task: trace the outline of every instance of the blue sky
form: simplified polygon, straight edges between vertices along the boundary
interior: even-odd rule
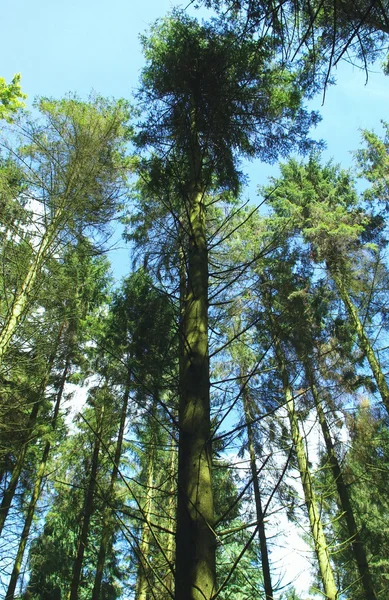
[[[60,97],[69,92],[75,92],[85,99],[92,89],[102,95],[131,98],[138,85],[139,75],[143,62],[139,37],[155,19],[164,15],[177,4],[169,0],[110,0],[69,0],[65,3],[58,0],[3,0],[1,12],[2,22],[2,45],[0,75],[8,80],[17,72],[21,72],[23,89],[28,95],[29,104],[36,95]],[[352,158],[350,152],[358,148],[360,141],[360,128],[373,128],[380,132],[380,119],[386,118],[389,101],[389,78],[383,76],[378,65],[369,76],[369,82],[365,86],[365,73],[343,62],[335,74],[338,84],[328,89],[324,106],[320,95],[311,106],[322,111],[323,119],[313,136],[326,140],[325,160],[332,157],[346,167],[351,166]],[[258,184],[265,184],[269,174],[276,174],[276,168],[255,163],[246,165],[251,184],[245,194],[254,202]],[[120,277],[129,269],[122,256],[115,266],[116,276]]]
[[[2,19],[2,45],[0,75],[9,80],[15,72],[22,72],[24,90],[29,96],[29,102],[37,95],[60,97],[69,92],[76,92],[85,98],[92,89],[103,95],[129,98],[138,85],[139,74],[143,64],[139,36],[155,19],[164,15],[176,4],[169,0],[110,0],[69,0],[65,3],[58,0],[3,0],[1,13]],[[316,133],[328,141],[328,154],[349,165],[348,151],[357,148],[359,141],[358,127],[379,127],[379,120],[385,117],[389,100],[389,78],[381,75],[378,64],[365,87],[365,73],[344,63],[334,73],[338,80],[337,85],[328,89],[324,107],[321,107],[322,97],[318,97],[314,102],[315,108],[321,108],[324,119]]]

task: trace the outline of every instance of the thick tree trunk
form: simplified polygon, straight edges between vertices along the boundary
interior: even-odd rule
[[[20,539],[19,545],[5,600],[13,600],[18,579],[30,530],[36,507],[40,494],[45,471],[50,451],[51,444],[48,440],[45,445],[40,465],[37,472],[36,478],[23,529]],[[62,398],[70,361],[68,361],[63,372],[59,389],[57,395],[52,421],[53,432],[55,430],[61,401]]]
[[[330,431],[316,385],[312,371],[310,367],[306,364],[305,369],[308,381],[311,388],[326,447],[328,459],[336,486],[340,502],[340,506],[346,521],[349,538],[351,542],[354,555],[357,565],[366,600],[376,600],[365,549],[362,543],[354,516],[348,492],[347,486],[344,480],[332,439]]]
[[[254,443],[254,435],[251,421],[250,406],[246,384],[242,389],[242,398],[248,438],[248,445],[250,460],[250,466],[253,484],[256,510],[258,533],[261,552],[261,560],[266,600],[274,600],[271,576],[269,556],[264,521],[264,516],[262,507],[261,496],[256,463],[256,457]],[[241,377],[245,377],[246,374],[241,370]]]
[[[195,127],[195,116],[191,114],[192,134],[191,179],[186,206],[188,217],[187,279],[180,333],[182,337],[182,352],[180,356],[179,449],[178,466],[178,493],[176,547],[175,600],[209,600],[215,591],[216,576],[215,561],[216,544],[213,529],[214,514],[211,469],[211,443],[208,342],[208,253],[207,248],[204,198],[201,183],[201,154]]]
[[[335,269],[329,266],[330,273],[332,278],[335,283],[341,298],[345,306],[352,324],[358,337],[360,347],[365,354],[372,371],[381,397],[386,410],[389,415],[389,388],[377,358],[362,324],[357,311],[351,299],[347,289],[341,276]]]
[[[304,441],[301,435],[297,415],[295,409],[293,393],[290,386],[283,353],[280,344],[276,341],[275,346],[278,365],[281,375],[286,403],[286,407],[290,424],[292,440],[296,452],[299,471],[303,488],[305,502],[307,509],[309,518],[311,533],[318,561],[321,578],[323,585],[326,600],[338,600],[339,596],[336,586],[333,572],[330,560],[329,549],[326,540],[311,475],[305,450]]]
[[[78,541],[76,557],[73,566],[72,576],[69,599],[72,600],[78,600],[78,592],[80,583],[82,566],[85,550],[87,546],[90,523],[94,507],[94,496],[96,485],[96,479],[98,467],[98,463],[101,441],[102,423],[104,408],[102,408],[98,417],[99,423],[95,437],[90,476],[84,502],[82,524],[81,530]]]
[[[113,533],[112,510],[112,503],[114,499],[115,487],[117,481],[122,450],[123,441],[130,393],[130,380],[128,379],[123,399],[119,428],[115,452],[113,469],[111,475],[110,485],[107,497],[107,501],[103,517],[103,528],[97,562],[95,578],[92,596],[92,600],[99,600],[101,585],[103,574],[106,555]]]
[[[16,294],[8,315],[4,323],[2,331],[0,333],[0,367],[13,335],[20,321],[24,314],[34,284],[37,276],[45,260],[47,253],[57,234],[58,223],[62,215],[62,211],[60,208],[56,213],[43,236],[37,253],[32,264],[31,264],[26,276],[20,289]]]

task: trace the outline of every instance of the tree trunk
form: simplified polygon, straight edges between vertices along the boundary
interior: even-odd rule
[[[130,392],[130,380],[128,379],[125,390],[123,400],[118,435],[115,452],[113,469],[111,475],[110,485],[107,497],[107,501],[103,517],[103,528],[97,562],[95,578],[92,596],[92,600],[99,600],[101,585],[103,574],[106,555],[109,543],[112,538],[113,533],[112,512],[112,503],[114,499],[115,486],[117,479],[122,451],[123,440],[129,400]]]
[[[141,540],[139,546],[139,564],[137,576],[136,597],[137,600],[147,600],[147,593],[151,585],[149,578],[148,557],[150,553],[150,543],[151,539],[150,534],[149,525],[153,508],[153,496],[154,474],[154,458],[153,445],[152,450],[148,457],[147,471],[146,496],[146,500],[143,509],[143,516],[145,521],[142,528]]]
[[[211,469],[211,438],[210,415],[208,338],[208,252],[207,248],[204,197],[201,182],[201,153],[196,130],[194,109],[190,115],[192,127],[191,181],[186,201],[188,218],[187,278],[180,335],[182,339],[182,352],[180,358],[179,446],[178,467],[178,488],[175,595],[176,600],[209,600],[215,590],[216,579],[215,556],[216,547],[213,529],[214,514]]]
[[[387,412],[389,413],[389,388],[379,363],[362,324],[357,311],[350,297],[341,275],[335,269],[329,266],[329,270],[332,278],[339,292],[341,298],[345,306],[352,324],[358,337],[360,347],[366,356],[374,376],[378,389]]]
[[[250,466],[252,477],[257,520],[258,532],[261,554],[261,560],[264,583],[265,596],[266,600],[274,600],[271,576],[269,556],[264,521],[264,516],[262,506],[260,489],[259,485],[254,444],[254,436],[251,422],[250,407],[247,386],[247,379],[245,379],[242,389],[242,395],[243,405],[248,437],[248,445],[250,460]],[[246,375],[241,368],[240,374],[242,378]]]
[[[293,393],[290,386],[283,353],[279,342],[275,341],[275,346],[278,365],[281,375],[286,403],[286,407],[289,419],[293,444],[296,452],[299,471],[303,488],[305,503],[307,508],[309,519],[311,532],[318,561],[321,578],[323,585],[326,600],[338,600],[339,597],[330,560],[329,549],[326,540],[314,489],[311,475],[305,450],[304,441],[300,432],[297,415],[295,409]]]
[[[78,600],[78,591],[80,583],[82,566],[85,550],[87,546],[90,522],[93,513],[94,503],[94,494],[96,486],[96,479],[98,467],[98,463],[101,441],[102,423],[104,407],[102,407],[98,416],[99,423],[95,437],[90,476],[84,503],[82,525],[78,543],[76,557],[74,562],[69,596],[70,600]]]
[[[47,441],[45,445],[40,465],[37,473],[33,491],[28,508],[23,530],[21,536],[18,549],[5,600],[13,600],[18,579],[29,534],[37,503],[40,495],[44,475],[48,458],[50,452],[51,442]],[[62,398],[70,361],[67,361],[61,380],[60,386],[58,392],[52,420],[52,425],[53,431],[55,431],[61,400]]]
[[[38,251],[32,264],[31,264],[20,290],[16,294],[9,313],[4,323],[2,331],[0,333],[0,367],[2,363],[12,337],[25,311],[34,283],[46,257],[48,251],[57,233],[58,224],[62,215],[62,209],[58,209],[42,238]]]
[[[1,535],[6,520],[10,510],[20,476],[23,468],[31,433],[35,425],[42,399],[40,398],[35,401],[32,408],[27,425],[27,438],[19,452],[17,459],[12,471],[11,479],[6,490],[5,490],[0,508],[0,535]]]
[[[23,467],[31,435],[36,423],[40,408],[44,399],[44,395],[52,369],[64,327],[64,323],[62,323],[59,329],[57,340],[54,349],[49,358],[45,375],[42,382],[36,399],[33,404],[26,428],[26,439],[20,451],[13,469],[11,479],[6,490],[5,490],[0,508],[0,536],[9,512]]]
[[[168,506],[167,513],[168,511],[168,529],[174,532],[175,524],[175,509],[176,487],[175,483],[177,454],[176,451],[176,444],[173,436],[171,441],[170,480],[170,484]],[[167,566],[168,572],[166,579],[166,587],[172,597],[174,597],[174,572],[172,568],[174,563],[175,553],[175,542],[173,534],[167,534],[168,536],[166,547],[166,555],[169,562]]]
[[[311,388],[326,447],[328,459],[330,465],[340,501],[340,505],[346,521],[349,538],[351,542],[354,555],[357,565],[366,600],[376,600],[376,596],[374,590],[366,554],[365,550],[360,537],[354,516],[348,492],[347,486],[344,480],[330,432],[323,408],[310,366],[306,365],[305,369],[308,381]]]

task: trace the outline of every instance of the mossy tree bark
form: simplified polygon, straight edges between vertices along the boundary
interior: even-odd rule
[[[276,340],[275,345],[276,356],[278,368],[280,372],[286,403],[286,407],[290,424],[292,440],[296,452],[298,467],[303,489],[305,502],[307,509],[312,537],[318,561],[319,569],[326,600],[338,600],[339,596],[335,581],[334,575],[330,560],[329,548],[325,537],[323,525],[321,520],[320,513],[306,454],[303,438],[301,434],[295,407],[293,392],[290,385],[283,352],[280,343]]]
[[[176,490],[176,471],[177,455],[176,442],[172,436],[170,452],[170,468],[169,497],[167,510],[168,518],[168,528],[172,533],[175,529]],[[168,534],[166,546],[166,555],[169,564],[167,565],[168,571],[165,582],[166,582],[166,587],[171,596],[174,597],[174,572],[173,568],[175,556],[175,540],[173,534]]]
[[[328,263],[329,272],[339,292],[341,299],[345,306],[351,322],[358,337],[360,347],[365,354],[374,376],[377,386],[379,392],[386,410],[389,415],[389,388],[382,370],[362,323],[359,317],[358,312],[350,297],[348,290],[340,273],[335,267]]]
[[[364,546],[360,537],[349,496],[348,489],[338,459],[332,438],[330,430],[315,381],[311,365],[305,363],[305,369],[306,375],[311,389],[324,439],[328,458],[337,490],[343,515],[346,522],[350,543],[351,541],[354,556],[358,569],[366,600],[376,600],[376,595],[374,589],[366,554]]]
[[[137,600],[147,600],[147,595],[148,591],[151,586],[150,573],[148,566],[148,557],[150,553],[151,532],[149,526],[153,509],[153,496],[154,474],[155,447],[152,443],[152,449],[148,456],[147,469],[146,496],[143,508],[143,517],[145,521],[142,528],[141,538],[138,550],[139,562],[137,577],[136,596]]]
[[[179,448],[178,463],[178,501],[177,514],[175,600],[209,600],[215,591],[216,577],[215,554],[216,548],[213,527],[214,514],[211,469],[211,437],[210,414],[208,336],[208,252],[206,238],[205,198],[201,183],[201,153],[197,135],[194,109],[191,115],[192,134],[191,179],[187,201],[188,224],[187,273],[185,296],[182,302],[182,320],[181,324],[182,352],[180,358]]]

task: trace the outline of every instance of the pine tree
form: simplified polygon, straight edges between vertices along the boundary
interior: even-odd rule
[[[294,144],[305,150],[309,144],[303,133],[317,119],[302,109],[301,79],[275,63],[271,40],[264,39],[243,41],[228,30],[221,31],[211,25],[201,26],[178,12],[152,29],[150,37],[144,41],[147,65],[143,72],[141,96],[147,116],[138,140],[141,146],[152,148],[155,155],[146,163],[143,180],[149,182],[147,200],[155,206],[159,197],[174,229],[178,224],[175,250],[186,270],[181,270],[180,382],[178,488],[176,582],[176,599],[209,598],[215,593],[215,542],[213,530],[213,517],[208,339],[208,294],[209,262],[207,236],[208,198],[228,191],[237,192],[241,175],[237,167],[237,155],[258,156],[266,160],[274,160],[278,153],[286,153]]]
[[[299,164],[293,160],[281,167],[282,175],[279,180],[273,180],[273,185],[277,186],[271,199],[280,226],[289,219],[289,230],[300,231],[305,243],[309,244],[311,256],[316,263],[324,264],[346,309],[351,325],[357,336],[359,345],[368,361],[384,406],[389,413],[389,388],[380,364],[357,308],[351,297],[351,292],[355,278],[352,261],[359,255],[369,252],[369,245],[372,234],[370,230],[372,223],[374,232],[376,221],[373,215],[365,212],[360,204],[348,173],[329,164],[323,168],[314,156],[307,165]]]
[[[57,298],[51,297],[52,306],[47,308],[51,318],[57,318],[61,326],[61,337],[50,378],[54,380],[54,396],[52,412],[50,419],[51,430],[43,441],[43,448],[24,522],[18,549],[6,595],[7,600],[13,600],[15,590],[38,501],[41,494],[51,448],[60,417],[60,410],[64,395],[65,387],[71,373],[77,363],[78,354],[86,333],[86,319],[91,317],[91,311],[96,309],[96,305],[103,295],[107,267],[104,260],[98,259],[93,261],[90,256],[91,248],[86,240],[81,240],[75,250],[70,249],[65,257],[62,264],[56,267]],[[58,371],[58,375],[54,375],[54,371]]]
[[[24,144],[19,149],[9,148],[10,157],[14,155],[29,194],[39,206],[37,219],[29,225],[37,230],[35,238],[30,240],[31,252],[22,277],[14,291],[12,300],[6,312],[0,333],[0,365],[3,360],[12,338],[27,310],[30,299],[34,292],[36,281],[48,259],[56,250],[62,239],[103,225],[114,215],[122,192],[124,159],[123,148],[128,138],[128,107],[124,102],[109,103],[100,98],[94,98],[88,104],[75,99],[56,101],[42,99],[36,104],[42,116],[37,122],[22,119],[20,123],[15,124],[16,133],[22,134]]]

